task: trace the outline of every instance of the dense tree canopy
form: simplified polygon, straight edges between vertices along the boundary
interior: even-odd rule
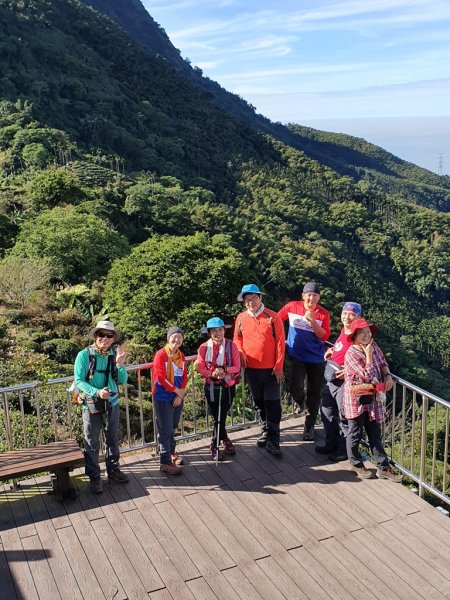
[[[44,212],[34,219],[28,221],[23,225],[11,254],[15,256],[44,260],[51,268],[55,277],[66,283],[84,282],[89,283],[105,275],[114,259],[127,254],[129,247],[127,241],[98,218],[94,216],[77,212],[76,207],[69,206],[56,208]]]
[[[193,349],[192,343],[199,339],[199,329],[207,318],[219,314],[224,319],[232,317],[236,313],[235,298],[243,283],[249,280],[250,275],[247,262],[241,253],[230,245],[230,239],[222,235],[210,236],[200,233],[193,236],[155,236],[133,249],[130,255],[114,262],[106,280],[105,295],[106,306],[114,311],[115,321],[124,332],[143,342],[154,345],[165,341],[165,328],[176,323],[186,330],[188,348]]]

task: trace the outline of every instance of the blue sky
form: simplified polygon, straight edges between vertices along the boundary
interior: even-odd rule
[[[142,0],[148,12],[166,31],[174,45],[209,77],[227,89],[242,96],[272,121],[293,122],[330,131],[337,131],[363,137],[406,159],[437,172],[439,155],[443,154],[443,172],[450,175],[450,0],[172,0]]]

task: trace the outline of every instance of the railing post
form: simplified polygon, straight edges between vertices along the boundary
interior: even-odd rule
[[[423,395],[422,400],[422,412],[421,435],[420,460],[419,481],[419,496],[423,498],[424,492],[423,483],[425,479],[426,456],[427,444],[427,424],[428,402],[428,397]]]

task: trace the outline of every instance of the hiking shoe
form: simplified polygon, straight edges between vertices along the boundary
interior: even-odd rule
[[[335,451],[335,449],[333,449],[325,445],[326,446],[315,446],[315,451],[320,454],[333,454]]]
[[[263,432],[257,439],[256,443],[258,447],[266,447],[267,442],[268,434],[267,432]]]
[[[304,428],[303,439],[305,441],[313,441],[314,439],[314,431],[315,433],[314,425],[308,426],[308,428],[305,424]]]
[[[211,457],[214,462],[223,460],[223,455],[215,445],[211,444],[210,447]]]
[[[279,441],[277,440],[272,439],[268,439],[265,447],[267,451],[276,457],[280,457],[282,455],[282,451],[280,448]]]
[[[95,494],[99,494],[103,492],[103,483],[100,477],[96,478],[90,479],[89,486],[91,492]]]
[[[342,451],[336,451],[336,452],[328,454],[327,457],[330,460],[334,462],[339,462],[347,460],[347,454]]]
[[[182,470],[179,466],[173,463],[168,464],[164,463],[160,464],[160,471],[164,472],[169,475],[174,475],[181,474]]]
[[[235,455],[236,453],[236,451],[233,444],[229,438],[227,438],[223,440],[224,452],[227,454],[231,455]]]
[[[374,476],[374,471],[372,470],[367,469],[363,463],[362,465],[358,466],[353,465],[351,466],[351,470],[355,472],[357,474],[359,478],[364,479],[372,479]]]
[[[386,467],[378,468],[377,473],[377,477],[380,479],[387,479],[394,482],[399,483],[402,481],[402,474],[399,472],[395,470],[390,466]]]
[[[176,452],[172,452],[171,455],[172,463],[176,465],[183,465],[184,463],[184,458]]]
[[[109,478],[117,482],[122,483],[126,483],[129,481],[129,477],[125,473],[118,469],[115,469],[109,474]]]

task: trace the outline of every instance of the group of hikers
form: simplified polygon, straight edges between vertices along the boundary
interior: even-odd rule
[[[342,330],[334,345],[326,350],[326,343],[330,335],[330,313],[319,305],[321,287],[313,281],[303,286],[302,299],[291,301],[276,312],[263,305],[263,294],[256,284],[245,284],[236,299],[245,307],[235,320],[233,340],[225,337],[226,329],[233,328],[217,316],[211,317],[201,331],[208,338],[198,349],[196,364],[204,383],[204,395],[213,419],[213,433],[210,448],[212,461],[220,461],[226,455],[234,455],[236,450],[226,431],[226,419],[236,394],[236,385],[243,369],[261,428],[256,444],[277,458],[283,456],[280,444],[281,398],[280,385],[284,375],[284,358],[287,350],[290,367],[289,389],[300,411],[305,413],[303,441],[314,441],[316,420],[320,411],[325,434],[325,443],[314,448],[334,461],[348,460],[353,471],[361,478],[373,478],[376,471],[366,467],[360,452],[360,443],[365,432],[377,466],[376,477],[399,482],[402,477],[391,465],[383,446],[380,423],[386,418],[384,403],[385,393],[393,387],[393,381],[385,357],[373,338],[378,328],[363,318],[361,306],[355,302],[345,302],[341,314]],[[93,344],[78,353],[74,368],[74,387],[79,396],[83,411],[85,469],[93,493],[102,493],[103,487],[99,464],[100,432],[105,427],[106,467],[109,478],[125,484],[129,477],[119,469],[119,386],[127,381],[123,350],[115,345],[122,335],[110,321],[100,321],[92,331]],[[183,329],[173,325],[167,331],[166,345],[155,353],[152,369],[153,383],[152,396],[159,450],[160,470],[172,476],[182,472],[183,458],[176,450],[175,434],[180,420],[188,380],[185,356],[180,349],[184,339]],[[288,321],[287,339],[285,335],[284,321]]]

